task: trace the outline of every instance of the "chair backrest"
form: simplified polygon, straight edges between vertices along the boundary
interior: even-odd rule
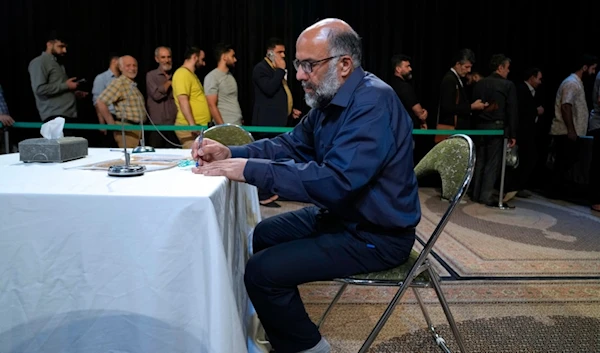
[[[204,137],[209,138],[216,141],[221,143],[227,146],[236,146],[245,145],[254,141],[254,139],[251,134],[238,125],[232,124],[223,124],[214,126],[208,129],[204,133]]]
[[[419,269],[427,257],[446,225],[457,204],[458,204],[464,195],[473,177],[475,162],[476,161],[474,144],[471,138],[466,135],[459,134],[453,135],[434,146],[418,164],[415,168],[415,172],[418,178],[431,173],[439,173],[442,183],[442,196],[449,200],[449,205],[420,254],[409,274],[407,278],[411,279],[418,274]]]

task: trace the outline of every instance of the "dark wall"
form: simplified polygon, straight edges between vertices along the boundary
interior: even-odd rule
[[[85,77],[90,87],[95,75],[107,69],[107,54],[112,51],[132,55],[138,59],[140,68],[138,83],[144,88],[145,72],[156,67],[152,51],[159,45],[172,46],[175,68],[181,64],[183,52],[187,44],[198,44],[208,52],[207,67],[197,73],[201,78],[216,65],[211,49],[219,40],[235,44],[238,60],[234,74],[239,84],[239,97],[246,120],[250,118],[252,103],[251,72],[253,67],[264,55],[264,41],[271,36],[282,36],[287,43],[288,57],[293,57],[295,40],[302,29],[319,19],[337,17],[346,20],[364,39],[364,68],[387,80],[390,76],[389,60],[392,54],[402,52],[413,57],[414,76],[418,94],[433,119],[440,79],[450,65],[449,58],[460,47],[471,47],[478,58],[475,69],[487,75],[487,62],[493,53],[501,52],[513,58],[513,73],[520,72],[525,66],[536,65],[544,70],[549,111],[558,84],[571,71],[567,64],[581,51],[598,52],[600,33],[597,17],[600,1],[576,1],[562,2],[554,8],[546,1],[476,1],[459,3],[444,0],[382,1],[358,1],[306,0],[302,1],[186,0],[160,1],[150,0],[102,1],[96,2],[65,0],[44,1],[34,0],[4,1],[0,3],[0,46],[3,50],[0,77],[13,116],[20,121],[39,121],[29,83],[27,68],[28,62],[45,48],[44,35],[51,27],[66,30],[70,35],[66,66],[69,76]],[[96,121],[90,98],[80,102],[80,115],[91,122]],[[289,59],[290,83],[296,102],[302,102],[302,93]]]

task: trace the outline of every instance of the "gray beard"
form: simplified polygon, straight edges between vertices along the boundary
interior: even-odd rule
[[[333,98],[341,86],[341,82],[337,78],[337,71],[336,67],[337,61],[332,61],[329,65],[327,73],[326,73],[322,83],[317,87],[306,82],[301,83],[303,87],[309,87],[313,89],[314,93],[305,93],[305,101],[310,108],[324,108]]]

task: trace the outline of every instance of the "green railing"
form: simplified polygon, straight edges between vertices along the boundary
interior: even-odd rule
[[[412,135],[447,135],[462,134],[474,136],[478,135],[492,136],[490,135],[500,136],[504,134],[504,130],[430,130],[414,129]],[[123,127],[119,125],[93,124],[75,123],[66,123],[63,129],[78,130],[111,130],[120,131]],[[151,131],[155,130],[164,131],[197,131],[201,129],[207,129],[207,126],[203,126],[199,125],[195,126],[156,125],[155,126],[145,125],[145,131]],[[284,133],[292,130],[294,128],[283,127],[261,126],[242,126],[242,128],[249,132],[278,133]],[[41,122],[15,122],[11,128],[27,128],[31,129],[40,128],[42,124]],[[140,125],[124,125],[126,131],[136,131],[141,129]],[[0,128],[4,127],[0,122]]]

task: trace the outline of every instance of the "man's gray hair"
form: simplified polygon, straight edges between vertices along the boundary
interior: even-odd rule
[[[329,53],[332,56],[338,56],[347,55],[351,56],[353,63],[353,67],[356,68],[361,65],[362,55],[362,50],[361,39],[353,29],[345,30],[331,29],[328,35]]]
[[[172,53],[171,48],[166,46],[160,46],[156,48],[154,52],[155,57],[158,57],[160,49],[163,48],[167,49],[171,55]]]

